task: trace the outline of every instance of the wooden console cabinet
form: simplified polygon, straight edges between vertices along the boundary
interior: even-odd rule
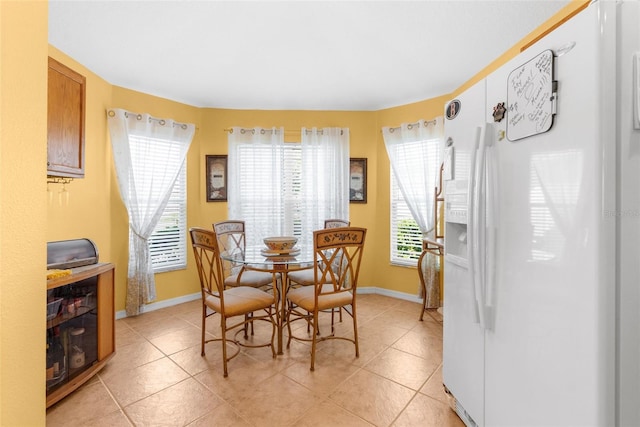
[[[47,280],[48,311],[47,320],[47,391],[46,404],[47,408],[54,404],[78,388],[97,373],[115,353],[114,267],[112,263],[100,263],[71,269],[72,275]]]

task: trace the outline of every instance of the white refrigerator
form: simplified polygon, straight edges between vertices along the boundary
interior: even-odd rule
[[[595,1],[445,106],[445,224],[443,381],[458,414],[468,426],[640,426],[640,1]]]

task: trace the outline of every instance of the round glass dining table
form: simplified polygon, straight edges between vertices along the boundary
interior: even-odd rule
[[[273,289],[277,291],[279,306],[277,312],[277,333],[278,337],[277,348],[277,354],[283,354],[283,329],[285,324],[286,308],[287,276],[289,271],[314,267],[313,249],[310,247],[300,246],[296,246],[297,251],[290,253],[277,253],[267,252],[266,246],[259,245],[255,246],[247,246],[245,250],[237,249],[221,252],[221,258],[238,265],[242,265],[247,269],[272,273],[273,277]]]

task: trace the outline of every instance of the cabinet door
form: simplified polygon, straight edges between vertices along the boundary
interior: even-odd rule
[[[98,360],[102,361],[115,352],[115,323],[114,296],[114,269],[112,268],[98,276]]]
[[[48,176],[83,177],[84,173],[85,116],[85,77],[79,74],[53,59],[49,57],[48,80],[48,137],[47,166]]]

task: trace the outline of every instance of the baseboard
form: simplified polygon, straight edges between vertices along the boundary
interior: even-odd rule
[[[140,314],[157,310],[169,307],[183,303],[193,301],[201,298],[201,292],[195,293],[178,297],[160,301],[156,303],[153,303],[142,306],[140,310]],[[116,312],[116,320],[128,317],[125,310],[121,310]]]
[[[357,294],[376,294],[417,303],[422,303],[422,299],[418,296],[396,291],[375,287],[363,287],[357,289]],[[153,311],[191,301],[196,300],[201,298],[201,292],[196,293],[148,304],[141,308],[140,314]],[[128,317],[125,310],[116,311],[116,320]]]
[[[418,303],[422,303],[422,299],[418,296],[409,294],[402,292],[390,290],[382,288],[374,287],[364,287],[356,289],[358,294],[377,294],[394,298],[409,301]]]

